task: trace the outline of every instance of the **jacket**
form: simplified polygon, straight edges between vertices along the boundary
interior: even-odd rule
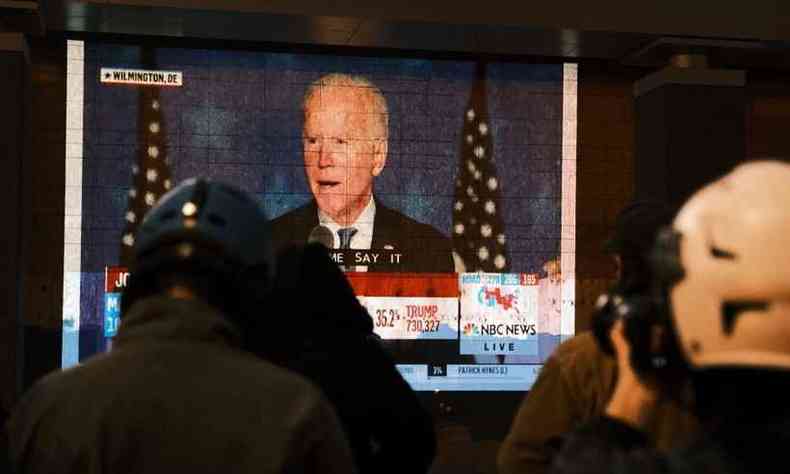
[[[320,387],[337,412],[350,443],[359,472],[367,474],[405,473],[414,474],[428,472],[435,453],[435,435],[431,419],[373,332],[373,323],[365,308],[361,306],[343,273],[329,257],[325,248],[317,244],[289,248],[280,254],[270,307],[276,308],[277,319],[257,318],[258,324],[250,331],[252,351],[284,367],[303,375]],[[409,447],[404,449],[406,439]]]
[[[351,454],[335,413],[312,384],[296,375],[262,361],[240,349],[240,333],[218,310],[198,301],[154,297],[138,301],[124,317],[111,352],[93,357],[79,366],[46,376],[28,392],[13,414],[9,425],[11,461],[18,473],[209,473],[348,473],[354,471]]]
[[[518,410],[512,426],[498,454],[498,466],[501,474],[529,473],[547,473],[554,456],[562,446],[563,436],[603,413],[615,386],[617,371],[615,359],[607,355],[600,350],[591,332],[584,332],[562,343],[546,361],[535,383]],[[663,402],[658,409],[658,413],[648,431],[659,447],[666,450],[680,442],[697,429],[695,420],[674,404]]]
[[[790,420],[783,416],[778,416],[776,420],[768,423],[736,423],[720,426],[699,436],[693,442],[666,452],[655,449],[645,434],[615,419],[603,417],[592,420],[569,435],[562,449],[554,460],[551,474],[714,474],[789,473],[785,453],[790,440]]]

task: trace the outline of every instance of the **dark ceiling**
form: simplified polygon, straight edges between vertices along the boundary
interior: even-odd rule
[[[230,41],[311,47],[367,48],[430,53],[612,60],[628,65],[658,67],[666,64],[670,55],[680,52],[706,53],[715,67],[790,69],[790,2],[775,0],[752,0],[748,2],[723,2],[719,0],[674,0],[652,1],[612,0],[595,2],[580,0],[533,2],[521,0],[493,0],[470,2],[455,0],[425,0],[421,2],[373,0],[337,0],[326,2],[307,0],[107,0],[78,1],[64,0],[0,0],[0,30],[40,34],[44,31],[96,35],[128,35],[191,40]]]

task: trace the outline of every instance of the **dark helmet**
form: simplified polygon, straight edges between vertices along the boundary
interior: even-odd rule
[[[657,201],[649,201],[633,201],[620,211],[616,219],[614,233],[606,243],[604,248],[606,252],[616,254],[629,253],[644,256],[648,255],[652,249],[659,230],[663,227],[670,224],[673,217],[673,213],[669,206]]]
[[[207,275],[215,280],[222,290],[235,291],[236,295],[227,295],[227,301],[239,298],[238,291],[246,291],[253,287],[259,290],[270,281],[273,257],[269,224],[265,214],[257,202],[247,194],[227,184],[193,177],[185,181],[163,196],[146,215],[136,235],[129,284],[122,298],[122,313],[126,312],[137,299],[158,292],[155,282],[157,276],[165,272]]]
[[[670,224],[674,213],[668,205],[655,201],[634,201],[621,210],[616,219],[615,228],[612,236],[606,243],[604,249],[607,253],[618,255],[621,259],[622,265],[622,272],[619,284],[621,291],[629,292],[645,290],[650,287],[652,279],[652,273],[649,259],[657,234],[662,227]]]

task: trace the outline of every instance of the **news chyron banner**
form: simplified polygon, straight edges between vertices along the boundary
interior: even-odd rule
[[[366,273],[346,273],[346,275],[359,299],[373,320],[375,332],[384,339],[439,339],[454,340],[458,338],[458,324],[459,304],[457,275],[451,274]],[[110,338],[115,336],[120,322],[120,305],[121,295],[128,282],[129,274],[127,268],[119,266],[107,266],[105,271],[104,314],[104,336]]]
[[[104,318],[104,337],[109,338],[114,337],[117,333],[120,322],[120,316],[121,308],[120,303],[121,299],[121,295],[128,282],[129,273],[125,267],[112,266],[105,268]]]
[[[534,274],[514,274],[473,273],[459,275],[461,298],[461,321],[460,354],[478,355],[482,354],[532,356],[538,355],[538,329],[539,295],[538,276]]]
[[[459,293],[457,276],[453,274],[393,273],[357,272],[346,275],[361,303],[367,310],[373,320],[375,333],[383,339],[433,339],[454,340],[458,338]]]

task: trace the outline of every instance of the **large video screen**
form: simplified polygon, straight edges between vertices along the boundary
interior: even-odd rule
[[[68,74],[62,367],[67,368],[109,349],[121,323],[120,302],[137,226],[157,199],[183,179],[199,176],[228,182],[255,195],[271,218],[275,248],[317,240],[328,246],[373,320],[375,330],[394,357],[403,376],[415,390],[485,391],[529,389],[547,356],[574,330],[576,104],[577,65],[495,62],[202,49],[68,41]]]

